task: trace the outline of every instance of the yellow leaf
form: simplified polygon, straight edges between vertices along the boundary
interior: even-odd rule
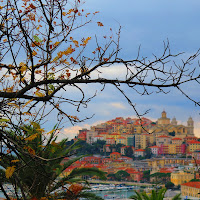
[[[22,73],[27,70],[27,67],[25,63],[23,62],[22,62],[18,65],[20,66],[20,70]]]
[[[33,121],[29,123],[35,128],[38,129],[40,128],[40,125],[37,123]]]
[[[31,141],[35,139],[38,135],[38,133],[37,133],[35,134],[34,134],[26,138],[25,137],[25,141]]]
[[[50,131],[45,134],[51,134],[56,130],[54,129]]]
[[[92,37],[90,37],[86,38],[83,42],[84,43],[80,45],[85,46],[86,46],[86,45],[91,38]]]
[[[77,48],[78,46],[79,48],[79,44],[77,40],[73,40],[73,42]]]
[[[15,167],[17,166],[13,166],[11,167],[7,167],[6,172],[5,170],[6,177],[7,179],[11,177],[13,174],[15,170]]]
[[[60,42],[55,42],[54,45],[55,46],[59,45]]]
[[[3,42],[7,42],[7,39],[4,39]]]
[[[67,13],[66,12],[62,12],[63,16],[66,16]]]
[[[33,99],[30,100],[23,105],[23,108],[27,106],[27,105],[33,101]]]
[[[42,128],[40,128],[38,129],[35,130],[41,133],[45,132],[46,131]]]
[[[32,53],[33,56],[36,56],[37,54],[36,50],[35,52],[34,50]]]
[[[19,106],[17,104],[13,103],[8,103],[8,105],[13,106],[19,108]]]
[[[35,95],[39,97],[44,97],[46,95],[41,92],[37,92],[39,91],[35,92]]]
[[[21,161],[19,160],[13,160],[10,162],[15,163]]]
[[[69,48],[65,51],[64,52],[65,55],[68,55],[75,51],[75,49],[74,49],[70,46],[71,47],[67,47]]]

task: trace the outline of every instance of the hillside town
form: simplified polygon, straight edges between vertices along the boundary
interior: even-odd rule
[[[82,152],[88,144],[90,149],[97,145],[98,152],[91,152],[92,155],[84,157],[77,161],[65,170],[65,175],[68,175],[75,168],[80,167],[97,168],[105,172],[108,180],[115,181],[128,181],[140,183],[165,184],[166,187],[171,187],[181,189],[182,196],[188,196],[196,198],[200,198],[199,166],[200,162],[200,139],[194,136],[194,122],[191,116],[187,121],[187,125],[178,124],[176,118],[171,119],[167,117],[166,111],[163,111],[160,118],[155,122],[152,121],[146,118],[137,119],[117,117],[117,118],[95,126],[91,126],[90,130],[86,129],[79,130],[79,134],[74,140],[80,140],[84,143]],[[95,176],[88,179],[92,180],[96,178]]]

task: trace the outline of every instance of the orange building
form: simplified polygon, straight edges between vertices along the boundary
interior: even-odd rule
[[[110,159],[115,160],[116,160],[121,157],[121,154],[117,152],[114,152],[110,154]]]

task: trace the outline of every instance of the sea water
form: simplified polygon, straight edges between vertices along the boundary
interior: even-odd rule
[[[92,193],[94,193],[98,196],[102,197],[104,199],[127,199],[131,196],[135,194],[134,190],[132,189],[121,190],[117,190],[113,189],[115,190],[97,191],[92,191]]]

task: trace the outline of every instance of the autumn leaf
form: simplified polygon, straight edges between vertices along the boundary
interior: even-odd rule
[[[65,16],[66,16],[67,13],[66,12],[62,12],[62,15]]]
[[[106,63],[109,59],[110,58],[103,58],[103,59]]]
[[[35,134],[34,134],[26,138],[25,137],[25,141],[31,141],[35,139],[38,135],[38,133],[37,133]]]
[[[86,46],[86,44],[87,44],[90,39],[91,41],[91,37],[86,38],[83,42],[84,43],[80,45],[82,46]]]
[[[15,163],[21,161],[19,160],[13,160],[10,162]]]
[[[30,154],[35,155],[35,150],[28,146],[29,147],[24,147],[24,149],[27,149]]]
[[[33,9],[37,8],[31,3],[29,6]]]
[[[50,134],[51,134],[56,130],[54,129],[46,133],[47,135]]]
[[[97,22],[98,26],[104,26],[101,22]]]
[[[5,172],[6,176],[7,179],[11,177],[13,174],[15,170],[15,167],[17,166],[13,166],[11,167],[7,167]]]
[[[46,95],[41,92],[37,91],[36,90],[35,95],[39,97],[44,97]]]
[[[33,56],[36,56],[37,54],[36,50],[35,52],[34,50],[32,53]]]
[[[25,63],[24,62],[20,62],[19,67],[20,65],[20,70],[22,73],[27,70],[27,67]]]
[[[60,42],[56,42],[55,41],[54,46],[58,46]]]
[[[68,55],[74,52],[76,50],[74,49],[70,46],[71,47],[68,47],[66,51],[62,52],[66,55]]]
[[[27,106],[27,105],[33,101],[33,99],[30,100],[23,105],[23,108]]]

